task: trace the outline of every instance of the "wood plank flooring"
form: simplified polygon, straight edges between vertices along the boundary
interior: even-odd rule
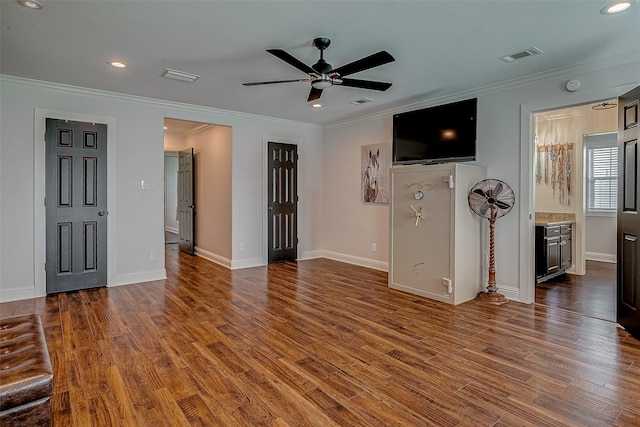
[[[32,312],[41,313],[55,374],[53,404],[54,426],[393,426],[640,426],[640,342],[612,323],[547,307],[510,302],[501,308],[472,301],[456,307],[388,289],[386,273],[323,259],[231,271],[199,258],[181,254],[167,247],[168,280],[67,293],[37,299],[0,304],[2,317]]]
[[[586,275],[578,275],[566,274],[536,285],[536,303],[542,304],[552,307],[562,309],[597,318],[612,321],[616,321],[616,264],[586,260]]]

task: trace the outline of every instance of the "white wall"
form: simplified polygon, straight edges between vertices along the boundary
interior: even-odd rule
[[[389,213],[388,204],[366,204],[362,202],[361,173],[361,146],[380,143],[392,144],[392,120],[391,116],[380,119],[359,121],[350,125],[334,127],[325,130],[323,159],[324,171],[324,185],[323,189],[324,207],[324,256],[331,258],[387,271],[388,266],[389,230]],[[376,243],[377,251],[372,253],[372,243]]]
[[[521,111],[572,105],[602,98],[603,91],[609,94],[616,91],[616,87],[640,81],[640,61],[571,75],[569,69],[544,76],[535,76],[516,85],[512,82],[462,93],[456,96],[413,105],[412,110],[478,96],[477,163],[486,167],[488,176],[506,181],[516,192],[516,205],[510,214],[498,220],[496,227],[496,264],[498,285],[508,298],[530,302],[533,285],[533,220],[528,217],[534,213],[529,205],[533,205],[533,161],[525,171],[526,179],[522,178],[520,165],[522,160],[522,133],[525,133],[526,146],[532,148],[533,127],[525,129],[521,127]],[[363,265],[381,265],[388,260],[388,206],[363,206],[358,199],[359,178],[357,170],[360,145],[391,140],[392,112],[388,114],[325,127],[324,177],[325,250],[336,258],[354,261]],[[582,80],[581,93],[571,93],[564,90],[565,82],[573,78]],[[370,241],[378,240],[378,252],[370,253]],[[521,251],[526,259],[521,260]]]
[[[43,262],[44,240],[36,231],[43,227],[42,207],[34,201],[34,196],[44,184],[42,174],[33,168],[40,161],[34,156],[44,151],[36,144],[43,144],[41,135],[34,137],[34,129],[43,129],[43,123],[35,123],[37,109],[62,111],[76,114],[83,113],[110,118],[115,125],[111,128],[116,146],[110,146],[109,182],[114,182],[109,190],[115,197],[109,209],[113,225],[110,229],[109,286],[162,278],[165,273],[163,256],[149,262],[149,253],[163,254],[164,248],[164,204],[163,183],[164,165],[163,122],[165,117],[225,125],[233,127],[233,186],[232,263],[237,267],[258,265],[266,263],[266,207],[263,188],[266,167],[264,134],[301,141],[299,217],[300,257],[317,254],[322,246],[322,220],[317,220],[322,208],[322,198],[307,196],[320,194],[322,186],[322,130],[317,126],[186,105],[22,79],[0,75],[0,201],[0,300],[4,301],[44,295]],[[140,180],[156,184],[156,190],[141,190]],[[245,251],[238,251],[238,241],[245,242]]]

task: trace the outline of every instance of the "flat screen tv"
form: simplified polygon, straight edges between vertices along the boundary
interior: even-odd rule
[[[476,152],[476,132],[477,98],[462,101],[394,115],[393,120],[393,164],[399,165],[406,164],[424,164],[471,161],[475,160]]]

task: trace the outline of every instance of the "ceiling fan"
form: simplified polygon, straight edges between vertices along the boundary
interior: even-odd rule
[[[346,78],[345,76],[392,62],[395,60],[392,55],[383,50],[371,55],[334,69],[331,65],[324,60],[323,55],[324,50],[330,45],[330,39],[323,37],[313,39],[313,44],[320,52],[320,58],[314,65],[309,66],[300,61],[282,49],[266,49],[271,54],[309,75],[307,79],[280,80],[246,83],[242,85],[250,86],[295,82],[311,82],[311,89],[307,101],[314,101],[321,97],[323,90],[334,85],[338,85],[382,91],[386,90],[393,84],[383,82]]]

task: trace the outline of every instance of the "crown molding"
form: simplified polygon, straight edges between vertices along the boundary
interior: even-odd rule
[[[576,74],[581,74],[615,67],[640,62],[640,51],[593,60],[532,74],[526,76],[476,88],[444,95],[436,98],[431,98],[421,101],[392,108],[342,121],[333,122],[324,125],[324,130],[332,130],[366,121],[387,118],[396,114],[430,107],[458,101],[474,97],[490,95],[518,88],[563,78],[575,78]]]
[[[149,105],[179,109],[184,111],[211,114],[224,118],[223,119],[264,121],[283,125],[307,128],[318,130],[322,130],[324,126],[308,123],[253,114],[202,106],[159,99],[139,96],[69,85],[60,83],[50,82],[19,77],[4,74],[0,74],[0,82],[20,86],[34,87],[56,92],[90,97],[128,102],[143,105]],[[219,123],[217,124],[223,125],[226,123]]]

